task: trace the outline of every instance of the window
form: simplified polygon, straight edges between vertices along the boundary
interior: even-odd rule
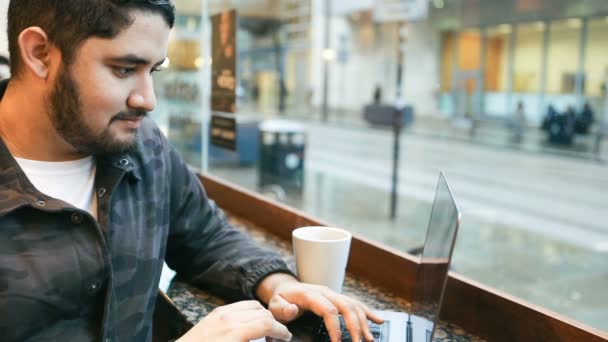
[[[532,22],[534,23],[521,24],[517,26],[514,56],[513,92],[510,112],[515,110],[517,103],[522,103],[524,110],[524,114],[528,123],[540,124],[544,110],[540,95],[543,64],[544,35],[547,25],[543,22]]]
[[[512,26],[507,24],[497,26],[486,29],[485,51],[484,90],[485,90],[484,99],[484,113],[488,115],[497,116],[505,115],[507,111],[508,91],[508,87],[509,60]]]
[[[550,34],[548,58],[547,73],[547,83],[546,87],[547,93],[554,94],[569,94],[574,95],[575,91],[576,78],[579,62],[579,46],[582,24],[582,19],[572,19],[552,22],[550,28]]]
[[[588,31],[586,56],[585,65],[585,79],[584,93],[586,97],[598,102],[604,93],[603,88],[608,77],[608,41],[606,37],[608,37],[608,17],[602,17],[589,20],[588,25]]]

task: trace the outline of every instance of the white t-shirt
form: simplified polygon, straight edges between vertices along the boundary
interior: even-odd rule
[[[19,158],[15,159],[30,181],[39,191],[51,197],[62,200],[78,208],[89,212],[93,217],[97,218],[97,203],[94,188],[94,184],[96,169],[96,164],[92,156],[77,160],[62,162],[54,162],[38,161]]]

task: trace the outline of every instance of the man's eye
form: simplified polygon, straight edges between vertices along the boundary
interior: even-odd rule
[[[159,66],[159,67],[152,68],[151,73],[162,71],[164,70],[164,68]]]
[[[135,70],[135,68],[129,67],[114,67],[114,70],[116,74],[122,77],[128,76],[134,72]]]

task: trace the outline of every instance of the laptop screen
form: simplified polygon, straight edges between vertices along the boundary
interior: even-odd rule
[[[418,270],[416,285],[416,303],[422,305],[416,311],[423,311],[433,324],[433,329],[436,324],[443,293],[447,279],[447,275],[460,219],[460,214],[457,208],[443,173],[440,173],[427,231],[426,238],[421,257],[421,264]]]

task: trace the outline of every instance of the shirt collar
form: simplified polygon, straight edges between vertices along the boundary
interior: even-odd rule
[[[97,160],[98,166],[101,164],[106,166],[110,166],[122,170],[134,180],[137,181],[141,180],[141,166],[138,161],[132,153],[125,153],[121,154],[110,154],[99,156],[97,156]]]
[[[40,198],[39,193],[31,183],[10,153],[0,137],[0,216],[15,209],[28,204],[34,203]]]
[[[27,205],[32,205],[42,199],[49,200],[46,195],[39,192],[31,183],[6,146],[0,137],[0,217],[20,207]],[[138,159],[129,154],[116,154],[96,158],[97,166],[97,173],[104,172],[103,166],[111,168],[118,169],[119,173],[122,172],[132,181],[137,182],[141,180],[141,170]],[[59,209],[58,205],[48,205],[47,209]]]

